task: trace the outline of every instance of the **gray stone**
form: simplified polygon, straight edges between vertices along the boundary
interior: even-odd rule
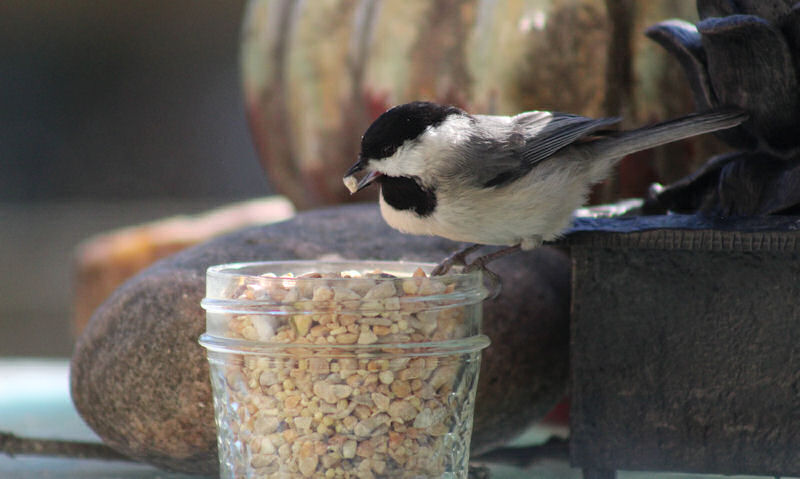
[[[398,259],[436,261],[462,245],[438,238],[403,235],[386,226],[374,205],[357,205],[302,213],[287,222],[242,230],[189,249],[158,262],[123,285],[96,311],[77,345],[71,364],[71,395],[80,414],[105,442],[126,455],[170,469],[193,473],[217,473],[216,436],[205,352],[196,341],[205,328],[205,314],[198,304],[204,295],[205,269],[210,265],[240,261],[291,259],[311,259],[333,254],[348,259]],[[511,439],[550,409],[565,393],[568,371],[569,258],[555,248],[542,248],[536,251],[518,254],[491,264],[504,280],[503,294],[485,304],[484,329],[494,343],[485,351],[477,399],[473,451],[480,452]]]

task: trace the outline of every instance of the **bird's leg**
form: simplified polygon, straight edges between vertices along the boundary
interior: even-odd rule
[[[466,247],[451,254],[442,261],[431,271],[431,276],[445,275],[454,265],[466,265],[466,256],[481,248],[484,245],[478,244],[473,244],[473,245]]]
[[[518,245],[507,247],[479,257],[471,262],[465,267],[464,272],[468,272],[479,268],[485,270],[486,270],[486,264],[507,255],[521,250],[521,245]]]
[[[463,272],[468,272],[477,269],[481,269],[484,274],[489,280],[491,287],[488,299],[493,300],[502,292],[502,282],[498,275],[486,267],[488,263],[507,255],[522,250],[520,243],[518,245],[507,247],[479,257],[471,262],[464,268]]]

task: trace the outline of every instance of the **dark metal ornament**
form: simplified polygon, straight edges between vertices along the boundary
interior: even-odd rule
[[[646,34],[676,57],[684,70],[691,86],[697,108],[701,110],[723,106],[738,106],[749,112],[750,119],[738,127],[714,134],[739,152],[712,158],[696,172],[666,187],[653,189],[645,211],[699,212],[713,216],[743,216],[782,213],[797,211],[800,197],[796,192],[800,186],[800,3],[782,0],[764,1],[708,1],[698,0],[697,5],[701,20],[697,25],[678,20],[665,21],[649,28]]]

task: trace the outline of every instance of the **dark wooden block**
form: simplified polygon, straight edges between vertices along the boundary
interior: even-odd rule
[[[757,219],[732,223],[708,223],[695,217],[668,216],[581,221],[569,236],[573,261],[571,462],[585,470],[648,470],[761,475],[800,475],[800,218]]]

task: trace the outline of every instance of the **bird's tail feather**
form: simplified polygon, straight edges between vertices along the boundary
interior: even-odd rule
[[[611,160],[618,159],[633,153],[694,136],[734,127],[747,120],[748,116],[743,110],[731,108],[724,108],[706,112],[696,113],[637,129],[610,135],[606,138],[598,140],[592,143],[593,152],[596,157]]]

